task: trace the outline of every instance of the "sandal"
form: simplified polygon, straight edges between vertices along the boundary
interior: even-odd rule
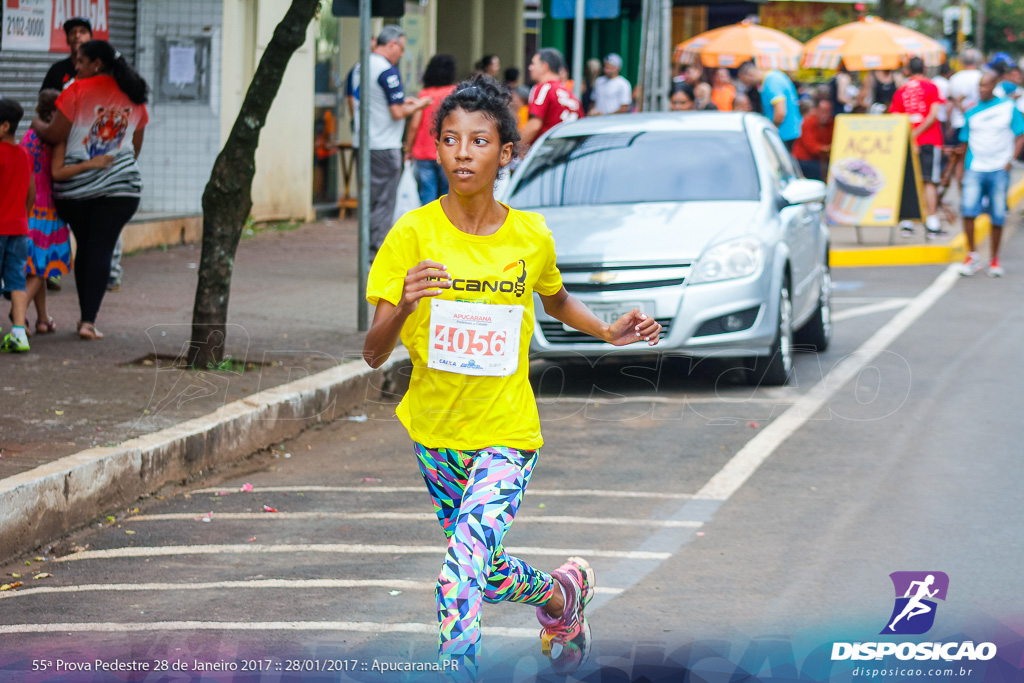
[[[36,327],[36,332],[39,334],[48,334],[56,332],[57,327],[52,316],[48,316],[47,320],[37,320]]]
[[[87,340],[102,339],[104,335],[94,327],[94,323],[84,322],[80,321],[78,325],[78,333],[81,339]]]

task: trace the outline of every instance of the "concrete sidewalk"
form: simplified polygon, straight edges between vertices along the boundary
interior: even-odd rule
[[[64,290],[49,296],[49,309],[59,328],[54,335],[33,335],[31,353],[0,357],[0,559],[27,551],[164,485],[250,454],[297,433],[316,422],[339,417],[386,392],[401,390],[402,351],[384,368],[372,372],[361,360],[363,334],[356,332],[356,223],[352,220],[315,223],[291,230],[266,229],[239,244],[231,293],[227,350],[232,362],[219,370],[194,371],[183,368],[179,360],[187,346],[200,251],[197,245],[153,250],[126,257],[122,290],[107,295],[97,323],[106,336],[102,341],[81,341],[75,332],[78,307],[73,275],[64,278]]]
[[[228,352],[234,362],[229,372],[194,373],[173,366],[189,340],[200,248],[197,244],[141,252],[124,258],[125,273],[121,291],[107,294],[96,324],[107,337],[95,342],[81,341],[75,332],[79,306],[73,276],[65,276],[61,293],[49,292],[48,307],[59,328],[54,335],[32,335],[30,354],[0,356],[0,399],[5,407],[0,416],[0,480],[87,447],[111,445],[210,413],[229,402],[350,360],[361,351],[363,335],[356,332],[355,221],[314,223],[284,233],[270,229],[242,241],[238,249],[229,310]],[[37,318],[33,307],[28,316],[30,329]]]

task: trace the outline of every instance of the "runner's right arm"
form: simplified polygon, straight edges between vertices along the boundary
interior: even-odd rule
[[[363,358],[371,368],[378,368],[387,360],[399,341],[402,328],[406,320],[416,309],[421,298],[437,296],[451,286],[451,277],[444,265],[430,260],[424,260],[409,270],[404,280],[402,294],[398,306],[384,299],[378,301],[373,321],[364,342]]]

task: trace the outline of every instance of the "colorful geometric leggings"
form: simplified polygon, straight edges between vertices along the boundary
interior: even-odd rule
[[[480,609],[483,601],[494,603],[507,601],[538,605],[546,603],[553,593],[554,584],[551,576],[506,553],[502,543],[521,501],[537,457],[537,451],[524,451],[503,447],[494,447],[473,451],[432,449],[414,442],[414,449],[437,515],[448,541],[448,547],[436,588],[437,605],[440,625],[439,652],[441,659],[455,659],[464,673],[475,674],[480,643]]]

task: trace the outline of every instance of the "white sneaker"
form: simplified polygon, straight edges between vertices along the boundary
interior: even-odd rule
[[[969,277],[973,275],[983,268],[983,263],[976,252],[970,252],[967,256],[964,261],[959,267],[959,274],[965,277]]]
[[[1004,274],[1004,269],[1000,265],[998,259],[992,259],[990,262],[987,273],[989,277],[1002,277]]]

